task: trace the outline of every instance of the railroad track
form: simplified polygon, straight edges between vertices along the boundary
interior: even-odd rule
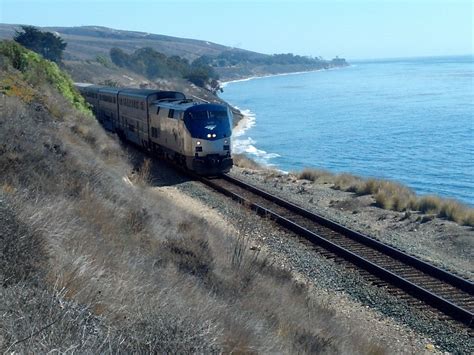
[[[391,287],[394,294],[404,299],[407,297],[416,299],[419,304],[432,306],[444,314],[441,318],[452,318],[468,326],[472,330],[474,323],[474,284],[454,274],[434,266],[381,242],[345,227],[266,192],[228,175],[217,178],[194,177],[214,189],[244,204],[261,215],[268,217],[315,244],[320,251],[327,257],[337,258],[354,265],[359,269],[363,269],[371,282],[379,286]]]

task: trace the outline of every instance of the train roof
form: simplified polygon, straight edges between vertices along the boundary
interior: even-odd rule
[[[97,91],[104,86],[86,83],[74,83],[74,85],[78,90],[82,91],[86,90],[91,91]]]
[[[119,93],[120,96],[129,96],[143,98],[147,98],[152,95],[157,95],[158,98],[185,99],[185,95],[183,93],[175,91],[165,91],[153,89],[121,89]]]
[[[127,88],[126,88],[120,90],[120,94],[123,94],[129,96],[137,96],[146,97],[155,93],[160,92],[160,90],[148,89]]]
[[[107,93],[116,95],[117,94],[121,91],[120,90],[119,88],[109,87],[100,87],[99,90],[100,93]]]
[[[74,83],[75,88],[76,87],[85,88],[94,87],[95,85],[95,87],[99,86],[91,83]]]
[[[87,83],[74,83],[75,87],[82,91],[91,91],[118,95],[123,96],[145,99],[152,95],[156,95],[158,99],[178,99],[182,100],[186,98],[184,94],[180,92],[176,91],[166,91],[154,89],[125,88],[111,87],[104,86]]]

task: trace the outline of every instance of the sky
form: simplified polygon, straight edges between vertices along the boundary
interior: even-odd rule
[[[310,56],[321,56],[328,59],[338,56],[350,59],[393,58],[404,57],[473,54],[473,1],[466,0],[292,0],[150,0],[0,0],[0,23],[23,24],[42,26],[75,26],[92,25],[198,39],[269,54],[278,53],[291,53]]]

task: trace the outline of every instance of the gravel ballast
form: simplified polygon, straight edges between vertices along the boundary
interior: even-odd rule
[[[387,352],[417,353],[429,351],[470,353],[472,349],[472,342],[466,328],[453,323],[438,320],[434,313],[418,311],[384,290],[371,284],[356,270],[348,269],[337,263],[320,255],[310,245],[271,221],[260,218],[242,206],[205,186],[200,183],[192,181],[157,162],[158,166],[153,171],[153,184],[165,190],[182,193],[200,203],[207,219],[213,216],[208,214],[209,209],[236,229],[240,237],[247,237],[251,247],[258,249],[280,267],[290,270],[295,278],[308,285],[317,301],[325,304],[355,329],[362,329],[380,344],[387,344]],[[311,188],[307,182],[288,180],[288,176],[278,177],[270,183],[265,173],[234,168],[232,175],[274,193],[280,191],[279,195],[284,198],[296,195],[303,185],[306,191]],[[317,212],[330,210],[331,207],[320,204],[316,198],[322,201],[342,201],[347,193],[332,190],[327,187],[320,187],[321,193],[317,198],[305,192],[303,200],[309,201],[313,197],[311,209]],[[445,261],[448,265],[463,264],[462,259],[452,263]],[[347,222],[352,220],[352,213],[346,211]],[[377,225],[368,230],[381,230],[381,226]],[[377,217],[372,217],[363,222],[370,225],[372,219]],[[357,229],[369,235],[366,229]],[[434,255],[426,250],[425,255]],[[382,214],[393,213],[382,210]],[[401,240],[403,232],[398,232]],[[452,227],[450,222],[443,221]],[[375,208],[369,206],[370,211]]]
[[[231,175],[253,185],[350,228],[386,243],[470,280],[474,280],[474,266],[472,262],[474,255],[474,228],[426,215],[385,210],[374,206],[375,199],[370,195],[358,196],[356,194],[332,189],[330,184],[319,184],[304,180],[298,180],[294,174],[284,174],[273,171],[243,169],[236,167],[232,170]]]

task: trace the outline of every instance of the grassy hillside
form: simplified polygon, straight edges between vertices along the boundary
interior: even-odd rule
[[[129,54],[141,48],[150,48],[167,56],[179,56],[191,62],[204,56],[206,61],[210,62],[222,80],[228,80],[251,76],[313,70],[330,67],[347,65],[342,59],[330,61],[326,60],[314,59],[286,54],[269,55],[232,47],[221,45],[206,41],[182,38],[132,31],[118,30],[110,28],[97,26],[85,26],[81,27],[39,27],[40,30],[54,32],[60,35],[67,45],[64,55],[65,62],[71,65],[79,65],[85,61],[92,62],[109,58],[111,48],[118,48]],[[20,25],[8,24],[0,24],[0,39],[12,39]]]
[[[68,43],[65,54],[65,60],[94,60],[99,55],[103,55],[108,56],[110,49],[116,47],[120,48],[128,52],[132,52],[138,48],[149,47],[168,56],[177,55],[185,58],[189,60],[193,60],[204,54],[211,55],[218,54],[226,50],[232,50],[232,48],[206,41],[182,38],[132,31],[118,30],[105,27],[95,26],[84,26],[82,27],[38,27],[42,30],[56,32]],[[19,25],[7,24],[0,24],[0,39],[11,39]]]
[[[89,113],[82,100],[70,86],[70,79],[53,64],[12,43],[2,42],[0,46],[0,225],[0,315],[0,352],[43,353],[48,351],[90,353],[138,352],[149,353],[279,352],[292,353],[373,353],[381,350],[336,317],[334,313],[314,300],[306,286],[295,281],[290,274],[273,266],[231,228],[204,218],[197,210],[178,204],[174,197],[147,184],[151,161],[146,160],[139,170],[135,170],[118,141],[105,133]]]

